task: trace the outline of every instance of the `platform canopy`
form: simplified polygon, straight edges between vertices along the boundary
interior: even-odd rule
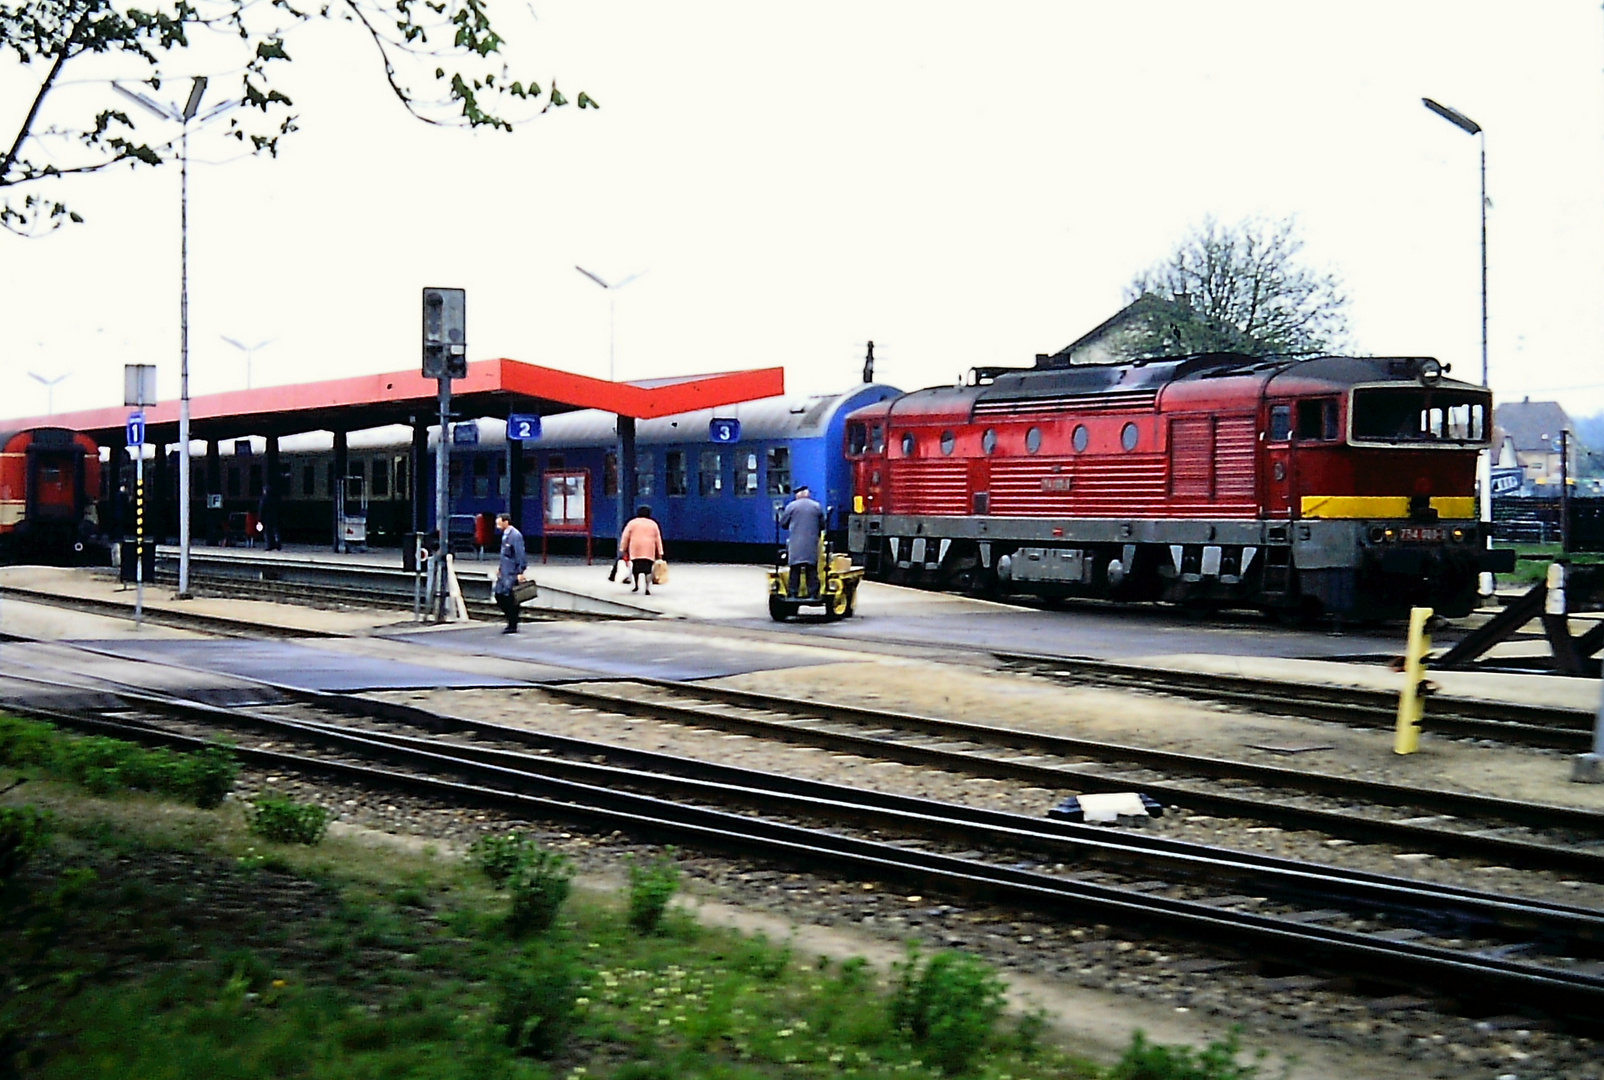
[[[617,383],[503,358],[469,363],[467,378],[453,380],[453,413],[460,418],[505,417],[512,413],[553,414],[581,409],[597,409],[636,419],[649,419],[780,395],[784,392],[783,369],[776,367],[707,375]],[[220,440],[254,435],[280,436],[318,430],[355,431],[392,424],[430,423],[438,417],[437,382],[410,371],[213,394],[191,398],[191,435],[198,440]],[[119,406],[7,422],[7,428],[54,426],[84,432],[103,444],[121,442],[129,409]],[[173,399],[145,408],[148,443],[169,443],[177,440],[179,402]]]

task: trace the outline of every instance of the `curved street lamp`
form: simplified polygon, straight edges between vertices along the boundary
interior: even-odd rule
[[[254,353],[272,343],[275,339],[268,339],[257,344],[248,346],[237,340],[226,335],[220,335],[224,341],[245,353],[246,361],[246,390],[252,389],[252,360]]]
[[[1487,205],[1485,132],[1479,124],[1459,111],[1428,98],[1422,98],[1422,103],[1431,111],[1467,133],[1479,137],[1480,143],[1481,216],[1481,328],[1482,350],[1481,382],[1484,387],[1489,386],[1488,371],[1487,294],[1488,267],[1487,248]]]

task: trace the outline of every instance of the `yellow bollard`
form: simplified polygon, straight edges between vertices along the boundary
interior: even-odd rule
[[[1425,659],[1432,646],[1426,625],[1434,613],[1432,608],[1411,608],[1409,633],[1404,660],[1404,685],[1400,695],[1395,736],[1394,753],[1401,755],[1414,753],[1418,750],[1420,731],[1419,725],[1423,717],[1425,695],[1427,691]]]

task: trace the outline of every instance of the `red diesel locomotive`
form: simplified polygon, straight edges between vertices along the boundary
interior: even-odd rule
[[[975,591],[1162,601],[1330,614],[1349,619],[1391,618],[1421,604],[1449,617],[1466,614],[1476,606],[1478,575],[1509,553],[1488,552],[1474,497],[1477,454],[1489,444],[1490,392],[1447,377],[1436,359],[1326,356],[1306,359],[1212,354],[1074,367],[1046,356],[1032,369],[976,369],[968,385],[920,390],[857,411],[849,417],[846,448],[856,483],[848,546],[877,580]]]
[[[24,560],[56,563],[100,560],[107,550],[99,540],[95,499],[101,487],[101,465],[97,443],[86,435],[61,428],[43,427],[11,432],[0,432],[0,563]]]

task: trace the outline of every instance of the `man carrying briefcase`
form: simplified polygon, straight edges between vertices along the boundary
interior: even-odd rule
[[[518,594],[528,588],[524,581],[527,565],[525,545],[521,532],[514,527],[509,514],[504,512],[497,515],[496,522],[501,532],[501,544],[497,578],[493,586],[493,597],[508,621],[503,634],[517,634],[522,597]]]

